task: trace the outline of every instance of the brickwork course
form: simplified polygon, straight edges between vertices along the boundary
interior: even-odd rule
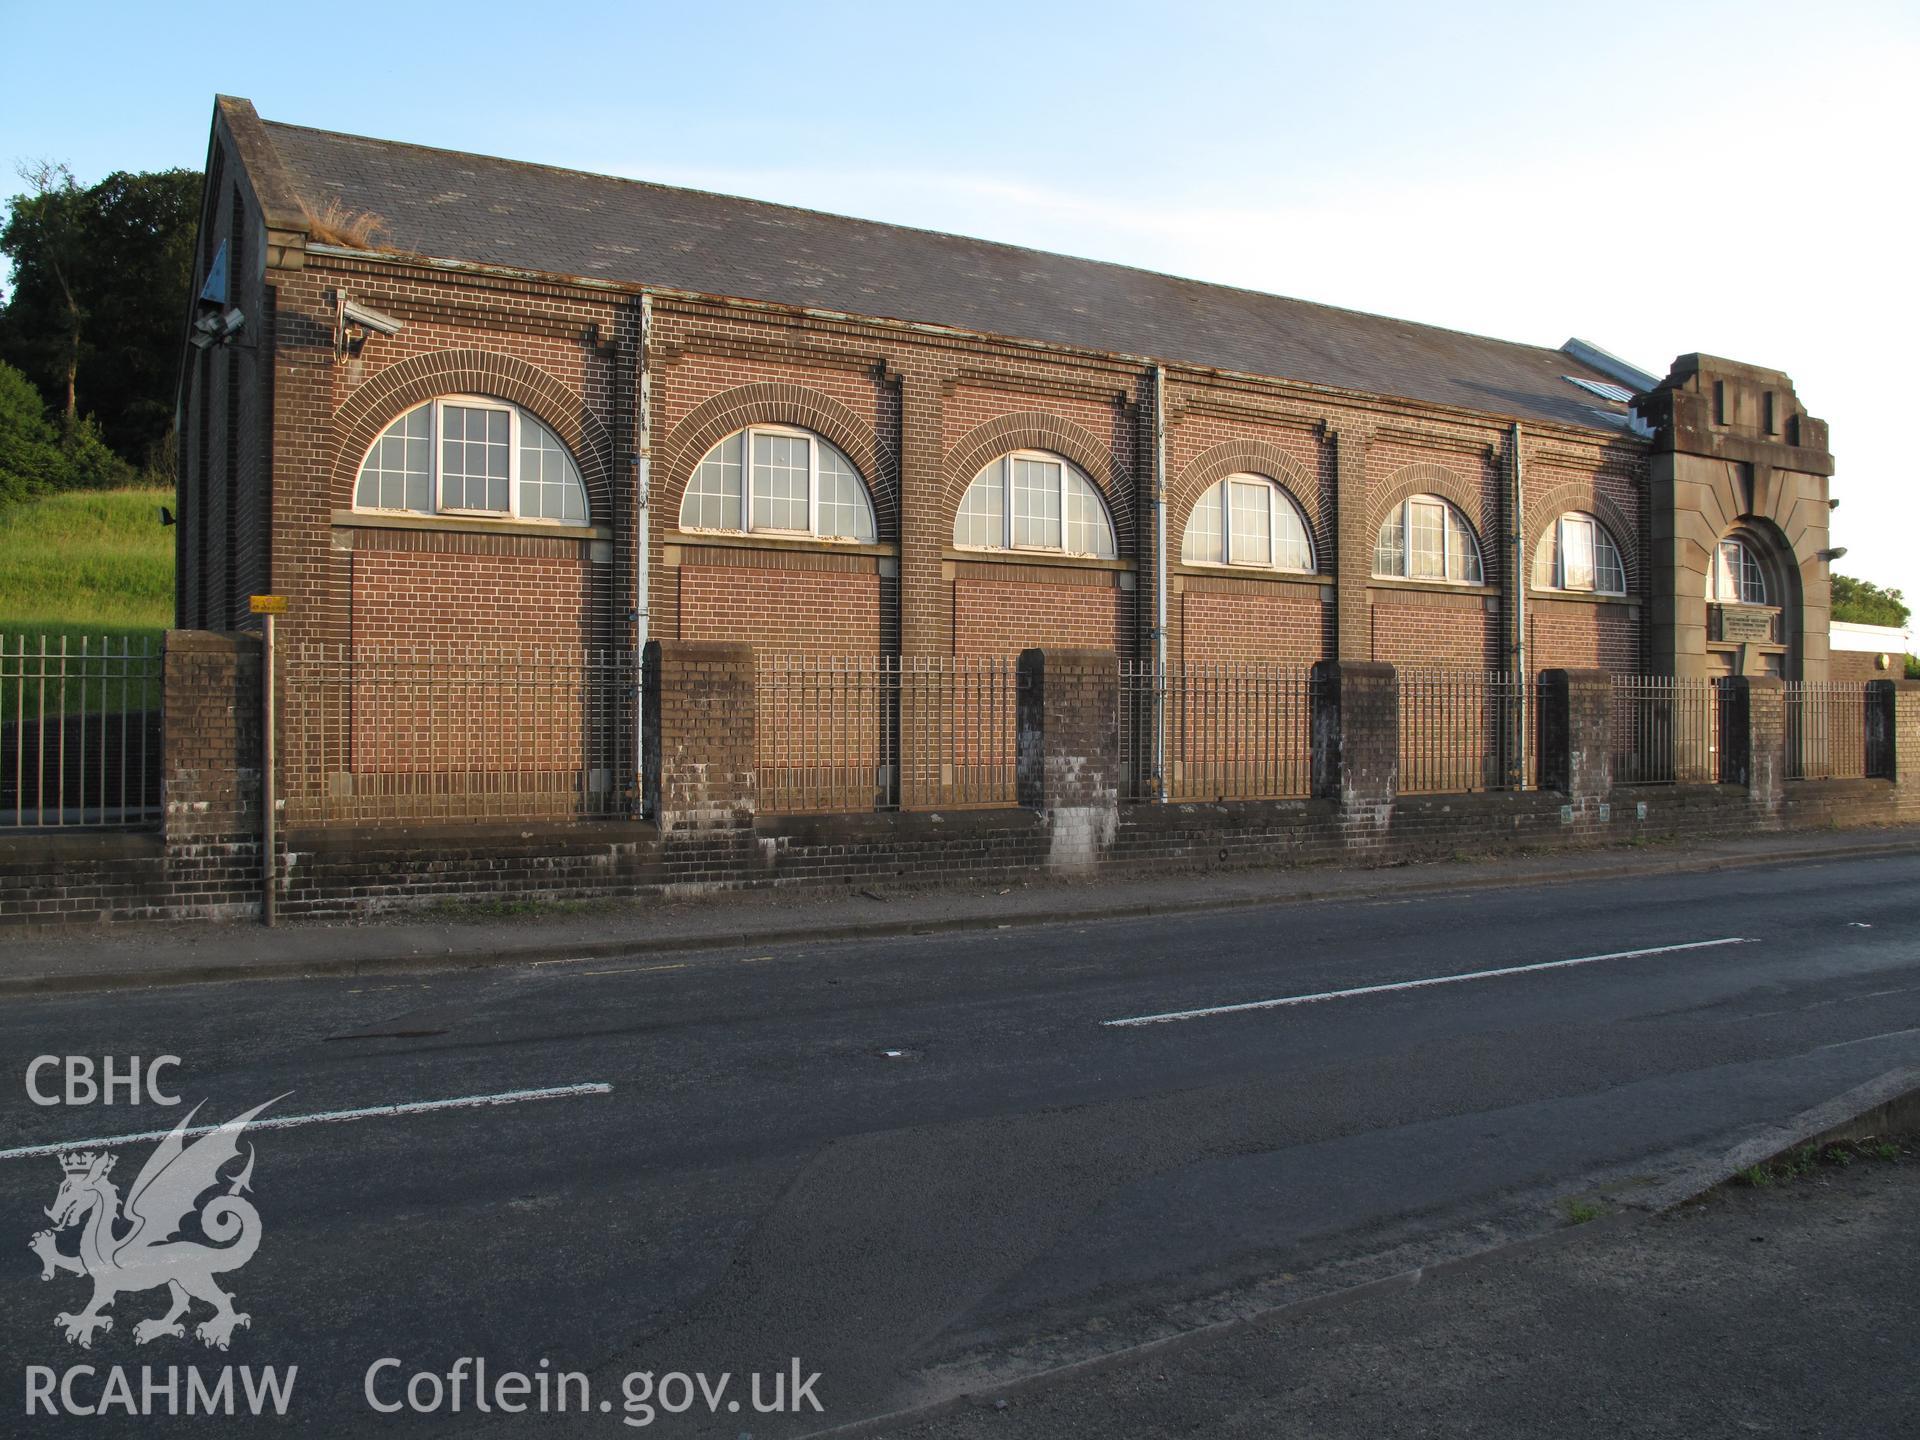
[[[1573,697],[1572,742],[1519,711],[1537,778],[1597,804],[1610,787],[1600,740],[1612,676],[1742,677],[1740,763],[1650,825],[1789,824],[1818,812],[1892,821],[1910,804],[1900,691],[1871,750],[1881,771],[1796,791],[1778,757],[1784,704],[1767,683],[1826,680],[1828,437],[1780,372],[1692,354],[1656,378],[1582,344],[1528,346],[1104,264],[743,200],[272,123],[239,98],[215,104],[198,257],[203,275],[223,246],[248,346],[183,347],[178,620],[167,658],[165,876],[190,844],[217,890],[219,844],[242,872],[260,819],[254,593],[283,595],[278,739],[292,912],[489,886],[571,893],[694,881],[751,883],[1048,863],[1062,855],[1057,811],[1096,812],[1092,860],[1293,858],[1470,833],[1559,836],[1565,794],[1519,790],[1447,809],[1411,795],[1395,746],[1439,744],[1396,710],[1407,672],[1517,673],[1524,693]],[[547,431],[579,470],[586,513],[567,520],[358,505],[360,466],[388,428],[419,405],[463,397],[510,405]],[[705,458],[754,426],[833,447],[856,472],[874,522],[870,538],[681,526],[682,506]],[[974,479],[1016,454],[1068,469],[1112,530],[1112,554],[956,544],[956,516]],[[1193,689],[1209,666],[1255,672],[1297,713],[1297,779],[1256,779],[1231,694]],[[1155,726],[1179,723],[1165,757],[1190,799],[1225,773],[1252,807],[1151,814],[1128,804],[1161,784]],[[1177,722],[1140,710],[1135,667],[1154,661],[1157,579],[1165,565],[1165,653],[1195,700]],[[1622,585],[1588,585],[1551,564],[1562,520],[1597,523],[1617,551]],[[1296,521],[1306,549],[1283,569],[1244,550],[1238,495]],[[1438,522],[1444,506],[1450,563],[1470,536],[1478,572],[1393,562],[1376,540]],[[1719,545],[1745,545],[1767,594],[1709,595]],[[518,765],[554,803],[506,813],[488,768]],[[349,830],[452,824],[410,850],[344,842]],[[123,905],[89,892],[57,912],[92,917],[189,903],[144,892]],[[625,656],[628,673],[548,679],[551,656]],[[519,817],[575,827],[490,840],[482,823]],[[1489,776],[1507,761],[1476,718],[1473,764]],[[453,685],[431,667],[457,662],[495,677]],[[1222,523],[1237,537],[1204,554],[1185,543]],[[840,814],[807,819],[782,798],[799,793]],[[1548,776],[1545,742],[1579,754]],[[248,904],[236,885],[206,905]]]

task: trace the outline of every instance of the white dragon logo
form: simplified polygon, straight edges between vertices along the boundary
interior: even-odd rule
[[[63,1271],[92,1277],[95,1293],[80,1314],[60,1313],[53,1321],[69,1341],[90,1349],[94,1331],[112,1331],[113,1317],[105,1312],[119,1292],[167,1287],[172,1301],[166,1315],[139,1321],[133,1329],[137,1344],[163,1336],[185,1337],[180,1319],[195,1298],[213,1306],[216,1313],[196,1326],[195,1334],[207,1345],[226,1351],[235,1326],[250,1326],[250,1316],[234,1310],[231,1296],[217,1285],[214,1275],[243,1267],[257,1251],[262,1229],[257,1209],[240,1194],[249,1188],[255,1159],[250,1145],[245,1168],[198,1210],[199,1227],[213,1244],[175,1238],[202,1195],[222,1183],[221,1169],[239,1156],[238,1137],[251,1120],[275,1100],[268,1100],[187,1145],[183,1138],[198,1105],[155,1148],[130,1189],[123,1212],[117,1187],[108,1180],[117,1156],[89,1151],[58,1156],[65,1177],[47,1215],[55,1228],[38,1232],[29,1244],[43,1263],[43,1282]],[[77,1255],[63,1254],[57,1247],[58,1232],[84,1223]]]

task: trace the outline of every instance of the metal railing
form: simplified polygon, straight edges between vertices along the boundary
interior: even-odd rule
[[[159,819],[161,802],[161,653],[149,638],[0,635],[0,828],[95,827],[151,823]]]
[[[631,810],[632,722],[637,672],[631,652],[615,650],[360,649],[316,645],[293,648],[282,659],[280,791],[288,823],[370,823],[432,819],[557,819],[625,814]]]
[[[1523,730],[1533,719],[1532,685],[1528,677],[1510,673],[1407,668],[1399,671],[1399,792],[1448,794],[1524,787],[1532,782],[1538,746],[1522,745]]]
[[[1870,774],[1867,750],[1867,688],[1863,682],[1825,682],[1789,681],[1784,685],[1786,779],[1795,780],[1866,778]]]
[[[1169,800],[1298,798],[1311,794],[1312,766],[1313,681],[1310,668],[1255,662],[1185,662],[1169,665],[1166,681],[1166,785]],[[1157,798],[1153,771],[1155,672],[1152,660],[1121,661],[1118,723],[1125,796],[1136,801]]]
[[[757,808],[763,813],[820,813],[900,809],[951,809],[1017,805],[1017,765],[1019,673],[1012,658],[945,656],[824,656],[757,654]]]
[[[1610,717],[1613,782],[1627,785],[1716,783],[1721,777],[1720,729],[1722,710],[1719,685],[1714,679],[1655,676],[1614,676],[1612,683]]]

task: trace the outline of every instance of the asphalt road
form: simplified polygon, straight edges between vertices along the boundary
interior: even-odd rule
[[[12,1000],[0,1018],[0,1209],[18,1242],[0,1273],[0,1336],[22,1433],[250,1433],[266,1423],[21,1417],[32,1367],[142,1367],[299,1366],[282,1433],[621,1433],[626,1372],[732,1374],[719,1415],[653,1413],[653,1433],[775,1436],[844,1422],[1557,1223],[1555,1196],[1597,1186],[1631,1187],[1920,1055],[1920,957],[1911,910],[1920,856],[1658,878],[733,953],[541,965],[429,978],[210,986]],[[589,1084],[604,1092],[256,1131],[252,1196],[265,1223],[258,1254],[222,1281],[251,1320],[224,1355],[185,1338],[135,1343],[133,1323],[167,1308],[163,1290],[120,1295],[115,1328],[81,1351],[52,1319],[86,1304],[87,1283],[65,1272],[45,1283],[28,1245],[63,1178],[57,1157],[6,1151],[170,1127],[181,1112],[154,1106],[35,1107],[22,1082],[33,1055],[181,1056],[166,1084],[222,1121],[272,1096],[279,1117]],[[585,1371],[596,1409],[584,1416],[373,1413],[362,1390],[370,1365],[391,1356],[374,1389],[390,1404],[416,1371],[446,1376],[460,1356],[484,1357],[491,1372]],[[747,1374],[790,1373],[796,1358],[825,1413],[752,1415]],[[1369,993],[1127,1027],[1103,1022],[1356,989]],[[1619,957],[1440,985],[1370,988],[1593,956]],[[123,1195],[154,1146],[115,1144]],[[73,1382],[79,1404],[102,1398],[98,1373]]]

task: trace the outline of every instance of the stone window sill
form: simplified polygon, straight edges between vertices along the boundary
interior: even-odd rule
[[[612,527],[568,525],[549,522],[442,515],[421,515],[335,510],[330,521],[334,527],[519,535],[575,541],[612,540]]]

